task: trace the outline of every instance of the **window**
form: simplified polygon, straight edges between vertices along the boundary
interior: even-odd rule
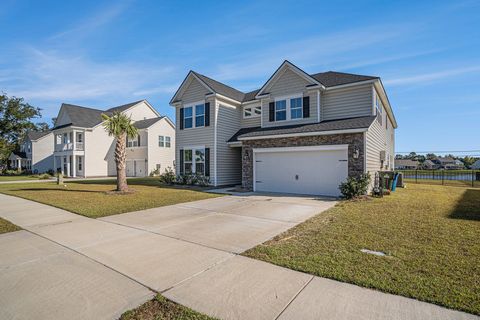
[[[261,106],[257,106],[255,107],[248,107],[244,108],[244,112],[243,117],[245,118],[256,117],[261,115]]]
[[[165,137],[163,136],[159,136],[159,143],[158,141],[159,147],[164,147],[165,145]]]
[[[281,121],[286,120],[287,113],[286,110],[286,100],[280,100],[275,102],[275,121]]]
[[[203,127],[205,124],[205,106],[204,104],[200,104],[195,106],[195,127]]]
[[[296,98],[294,98],[290,99],[290,109],[291,119],[296,119],[303,118],[302,98],[298,97]]]
[[[200,148],[198,149],[188,149],[184,150],[184,174],[196,174],[205,175],[205,149]]]
[[[127,143],[127,147],[131,148],[135,147],[139,147],[140,145],[140,136],[137,136],[137,138],[133,138],[133,139],[128,138]]]
[[[382,123],[382,119],[383,115],[382,114],[383,110],[383,106],[381,101],[378,96],[377,94],[375,97],[375,106],[376,110],[377,120],[381,125]]]
[[[82,143],[83,141],[83,137],[82,133],[78,133],[77,136],[77,142]]]
[[[192,173],[193,163],[192,150],[184,150],[184,173],[186,174],[190,174]]]
[[[193,107],[188,107],[184,108],[184,128],[192,128],[193,126]]]
[[[63,143],[66,144],[68,143],[68,135],[69,134],[65,133],[63,135]]]
[[[156,164],[156,170],[160,170],[161,168],[161,164]]]
[[[61,134],[57,134],[56,137],[56,144],[61,144],[62,142],[62,136]]]
[[[205,150],[203,149],[196,149],[195,152],[195,173],[204,175],[205,170]]]
[[[169,136],[159,136],[159,143],[158,141],[159,147],[165,147],[170,148],[171,146],[171,137]]]
[[[82,171],[82,157],[78,157],[78,171]]]

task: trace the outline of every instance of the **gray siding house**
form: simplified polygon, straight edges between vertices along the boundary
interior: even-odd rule
[[[260,89],[245,93],[196,72],[190,71],[169,103],[176,108],[176,174],[194,173],[209,176],[212,186],[240,184],[248,190],[338,196],[338,185],[349,176],[357,176],[366,172],[373,174],[380,170],[391,170],[394,166],[394,143],[397,124],[383,85],[378,77],[332,72],[308,74],[288,61],[284,61]]]

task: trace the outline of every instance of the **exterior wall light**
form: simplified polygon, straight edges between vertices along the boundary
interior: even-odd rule
[[[360,151],[358,147],[356,146],[354,146],[353,153],[353,157],[354,159],[358,159],[360,155]]]

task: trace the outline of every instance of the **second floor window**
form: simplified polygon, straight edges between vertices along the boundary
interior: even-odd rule
[[[82,143],[83,141],[83,137],[82,133],[78,133],[77,136],[77,142]]]
[[[245,107],[244,110],[244,115],[243,113],[244,118],[248,118],[260,116],[261,114],[261,106],[258,106],[254,107]]]
[[[139,147],[140,145],[140,136],[135,137],[137,138],[132,139],[128,138],[127,143],[127,147],[131,148],[134,147]]]
[[[184,128],[192,128],[193,126],[193,107],[188,107],[184,108]]]
[[[170,148],[171,146],[171,137],[169,136],[159,136],[159,147],[163,147]]]
[[[382,124],[383,112],[383,106],[381,101],[377,94],[375,98],[375,106],[376,110],[377,120],[380,124]]]
[[[195,127],[203,127],[205,124],[205,104],[195,105]]]
[[[302,98],[298,97],[296,98],[294,98],[290,99],[290,109],[291,119],[296,119],[303,118],[303,111],[302,102]]]
[[[280,100],[275,102],[275,121],[281,121],[286,120],[287,115],[286,106],[286,100]]]

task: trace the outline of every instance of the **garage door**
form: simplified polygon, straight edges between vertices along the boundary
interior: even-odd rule
[[[127,177],[142,177],[146,176],[146,164],[145,160],[127,160],[126,163],[126,173]]]
[[[255,157],[254,170],[254,190],[257,191],[317,195],[338,196],[340,193],[338,188],[339,184],[347,178],[348,173],[347,150],[348,146],[344,145],[339,146],[279,148],[257,149],[254,150]]]

